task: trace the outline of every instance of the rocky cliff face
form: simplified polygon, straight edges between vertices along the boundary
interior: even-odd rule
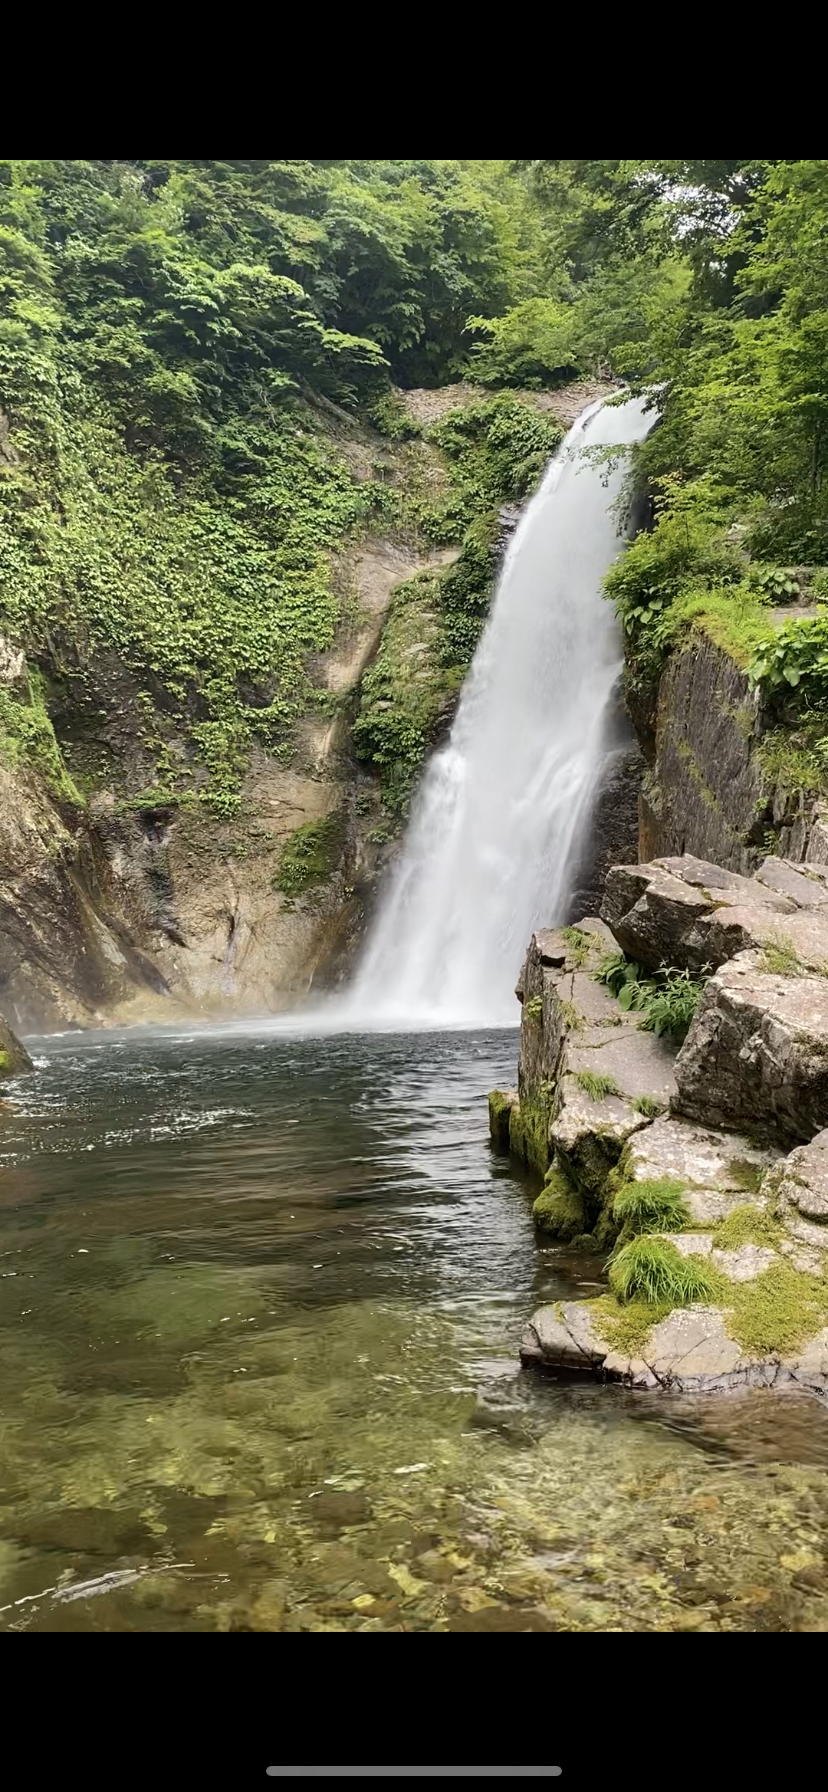
[[[381,646],[393,647],[394,690],[425,694],[413,714],[419,754],[448,724],[462,668],[442,665],[439,580],[462,548],[432,546],[419,521],[452,501],[445,460],[429,440],[388,440],[318,398],[311,419],[354,482],[388,489],[390,523],[344,536],[329,559],[339,623],[331,646],[307,664],[312,697],[288,738],[271,751],[262,735],[240,746],[237,800],[225,811],[210,799],[212,767],[193,747],[207,712],[197,689],[175,692],[147,665],[138,677],[117,651],[74,638],[47,642],[27,659],[17,639],[0,636],[0,1013],[24,1033],[202,1015],[279,1012],[347,973],[403,819],[404,804],[390,809],[375,766],[357,758],[353,743],[366,673]],[[414,427],[485,399],[479,387],[468,387],[396,395]],[[608,387],[583,384],[554,393],[523,395],[529,413],[549,413],[562,427]],[[247,688],[238,695],[253,710],[268,702],[268,691]],[[502,547],[519,509],[503,517]],[[395,708],[382,694],[373,707],[377,714]],[[233,754],[233,741],[221,741],[219,760]]]
[[[130,795],[152,784],[156,755],[146,740],[146,720],[123,666],[99,667],[95,707],[75,695],[70,679],[51,687],[52,712],[66,766],[90,791],[86,804],[70,800],[36,764],[0,758],[0,1012],[24,1033],[192,1015],[277,1011],[304,996],[352,919],[361,882],[373,880],[382,852],[367,839],[377,808],[375,787],[350,758],[347,709],[305,720],[289,764],[258,749],[251,754],[237,814],[225,820],[201,806],[164,800],[164,794]],[[445,550],[417,556],[393,543],[378,541],[354,553],[346,575],[353,600],[334,647],[317,666],[320,687],[347,701],[377,645],[395,586],[414,573],[451,557]],[[292,896],[276,886],[285,845],[309,828],[318,828],[319,860],[311,886]],[[12,662],[16,679],[26,674],[21,655]],[[176,748],[175,730],[170,727],[166,746]]]
[[[770,836],[782,857],[828,863],[828,828],[822,806],[791,788],[784,778],[769,772],[762,753],[764,719],[756,697],[749,690],[747,676],[730,654],[700,633],[669,659],[653,705],[634,700],[631,706],[647,763],[641,784],[639,855],[643,861],[660,855],[689,853],[740,872],[750,872],[764,852]]]
[[[528,1326],[521,1352],[526,1363],[589,1368],[637,1386],[690,1390],[736,1385],[793,1385],[828,1392],[828,1203],[825,1186],[828,1098],[828,871],[768,857],[751,879],[685,854],[611,869],[600,919],[534,935],[517,989],[522,1008],[518,1089],[490,1097],[492,1137],[546,1176],[533,1213],[543,1235],[591,1253],[610,1251],[607,1294],[596,1300],[540,1310]],[[672,966],[672,995],[694,989],[681,1030],[664,1008],[664,964]]]

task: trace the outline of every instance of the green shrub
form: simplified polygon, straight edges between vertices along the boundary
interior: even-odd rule
[[[635,1234],[680,1231],[690,1222],[690,1215],[682,1185],[670,1179],[655,1179],[625,1184],[615,1195],[612,1204],[613,1217],[620,1226]]]
[[[524,1002],[523,1007],[523,1011],[528,1017],[534,1021],[540,1021],[543,1013],[543,998],[539,995],[535,995]]]
[[[652,1305],[668,1304],[672,1307],[688,1305],[695,1301],[714,1298],[717,1283],[700,1260],[682,1256],[674,1245],[660,1238],[643,1235],[625,1245],[612,1260],[609,1269],[609,1281],[612,1292],[623,1302],[642,1300]]]
[[[617,999],[625,985],[639,983],[641,974],[641,967],[637,962],[630,959],[622,952],[606,954],[601,961],[595,973],[595,980],[608,988]]]
[[[677,1040],[684,1039],[696,1012],[703,992],[703,983],[693,979],[687,970],[664,969],[659,973],[659,977],[647,986],[644,998],[639,1005],[642,1013],[640,1029],[651,1031],[658,1037],[666,1034]]]

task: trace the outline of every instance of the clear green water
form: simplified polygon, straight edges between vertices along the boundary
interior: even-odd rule
[[[767,1396],[676,1404],[596,1385],[535,1378],[516,1363],[520,1327],[538,1302],[587,1290],[599,1266],[537,1247],[530,1218],[531,1189],[488,1150],[485,1091],[512,1079],[517,1049],[513,1033],[292,1039],[272,1033],[148,1033],[71,1036],[34,1044],[37,1075],[17,1082],[0,1117],[0,1624],[11,1630],[825,1630],[828,1626],[828,1415],[816,1400]]]

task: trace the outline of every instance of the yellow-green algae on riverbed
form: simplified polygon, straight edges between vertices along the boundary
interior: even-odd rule
[[[531,1219],[533,1189],[489,1153],[481,1092],[496,1084],[515,1047],[510,1034],[288,1041],[277,1034],[65,1040],[36,1048],[37,1078],[17,1085],[4,1129],[0,1213],[0,1625],[13,1630],[822,1630],[828,1627],[828,1415],[818,1400],[760,1394],[681,1402],[522,1374],[515,1352],[524,1317],[542,1300],[592,1293],[597,1266],[536,1245]]]

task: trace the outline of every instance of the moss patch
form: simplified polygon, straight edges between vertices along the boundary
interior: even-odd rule
[[[749,1353],[759,1355],[790,1352],[816,1334],[828,1321],[828,1282],[796,1270],[787,1263],[780,1262],[772,1265],[752,1282],[733,1284],[723,1282],[717,1296],[726,1309],[725,1325],[730,1335]]]
[[[770,939],[765,944],[758,968],[765,973],[790,977],[800,977],[803,973],[803,966],[792,941],[786,936],[779,934]]]
[[[735,1250],[746,1244],[751,1243],[761,1246],[776,1246],[782,1230],[771,1216],[748,1204],[737,1206],[716,1228],[714,1240],[716,1248],[724,1250]]]
[[[489,1092],[488,1101],[490,1136],[494,1147],[499,1152],[508,1153],[510,1144],[510,1119],[514,1098],[499,1090]]]
[[[640,1300],[632,1300],[623,1304],[610,1292],[588,1303],[598,1332],[619,1355],[638,1356],[644,1351],[653,1327],[673,1309],[670,1301],[651,1303]]]
[[[26,765],[40,773],[54,796],[73,807],[82,807],[84,800],[68,772],[45,703],[41,681],[36,673],[30,672],[25,693],[18,696],[0,688],[0,756],[10,766]]]
[[[550,1164],[549,1127],[551,1112],[551,1096],[543,1093],[535,1094],[523,1092],[517,1105],[512,1108],[510,1119],[510,1149],[531,1167],[544,1175]]]
[[[303,824],[290,835],[283,848],[279,867],[274,879],[274,886],[288,897],[295,898],[326,882],[336,867],[341,837],[341,825],[338,816],[328,816],[319,820]]]
[[[564,1241],[572,1240],[585,1232],[585,1213],[583,1199],[559,1168],[554,1167],[547,1173],[544,1188],[534,1203],[532,1211],[535,1224],[539,1230]]]
[[[729,1177],[737,1187],[751,1193],[757,1193],[766,1169],[764,1165],[754,1163],[749,1160],[736,1158],[728,1161],[726,1165],[726,1171]]]

